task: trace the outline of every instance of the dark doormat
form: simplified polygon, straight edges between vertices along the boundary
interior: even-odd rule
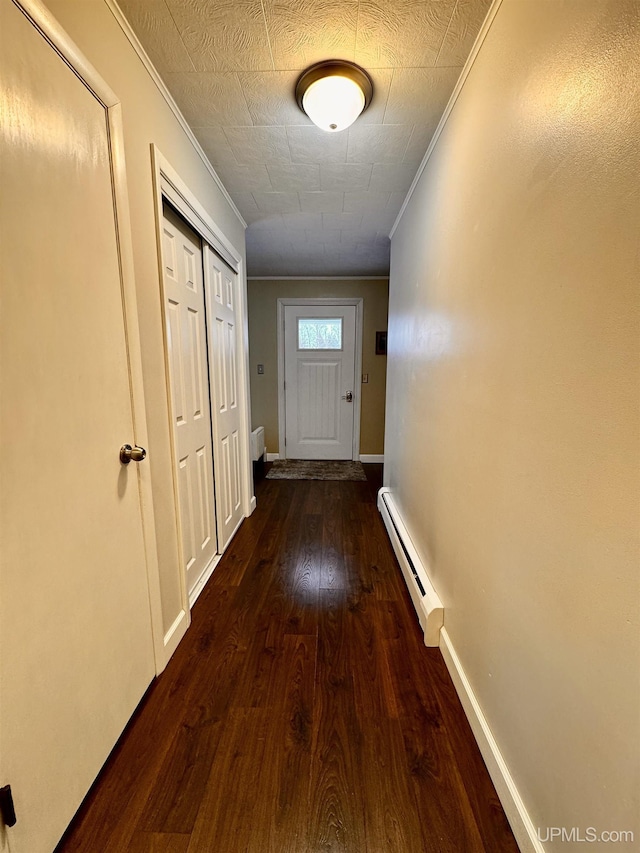
[[[366,476],[361,463],[352,461],[318,461],[296,460],[276,460],[267,474],[266,479],[322,480],[355,481],[366,481]]]

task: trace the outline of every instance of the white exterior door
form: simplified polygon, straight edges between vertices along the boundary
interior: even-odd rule
[[[51,853],[155,673],[139,477],[147,475],[136,463],[120,464],[120,446],[136,442],[123,298],[131,306],[129,284],[122,278],[119,236],[114,206],[114,162],[121,163],[111,141],[109,112],[83,81],[84,67],[76,74],[11,0],[1,0],[0,103],[2,138],[0,212],[2,231],[2,280],[0,496],[1,539],[0,636],[0,785],[11,784],[18,820],[12,828],[0,824],[0,850],[15,853]]]
[[[177,474],[183,568],[186,576],[187,592],[191,596],[217,552],[215,514],[209,382],[207,358],[203,261],[200,237],[166,204],[163,211],[163,243],[162,247],[166,327],[170,374],[175,460]]]
[[[352,305],[286,305],[284,309],[285,441],[286,458],[313,460],[349,460],[353,458],[354,402],[356,395],[355,375],[356,307]]]
[[[242,467],[242,445],[246,438],[241,438],[241,392],[238,365],[242,354],[240,348],[242,340],[239,327],[238,296],[238,277],[210,247],[205,245],[204,253],[205,265],[205,286],[207,301],[209,360],[211,371],[217,524],[219,550],[222,552],[243,518],[241,481]]]

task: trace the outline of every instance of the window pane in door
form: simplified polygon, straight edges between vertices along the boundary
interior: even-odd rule
[[[298,320],[298,350],[342,350],[342,318],[300,318]]]

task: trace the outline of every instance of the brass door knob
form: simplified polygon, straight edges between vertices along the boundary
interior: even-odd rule
[[[146,451],[144,448],[137,446],[133,447],[129,444],[124,444],[120,450],[120,460],[122,464],[129,464],[131,461],[140,462],[144,460],[146,456]]]

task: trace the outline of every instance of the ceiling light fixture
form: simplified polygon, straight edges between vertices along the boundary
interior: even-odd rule
[[[350,126],[368,106],[371,101],[373,93],[373,85],[371,79],[363,69],[351,62],[339,60],[329,60],[314,65],[303,72],[296,85],[295,94],[298,105],[319,128],[328,132],[338,132]]]

